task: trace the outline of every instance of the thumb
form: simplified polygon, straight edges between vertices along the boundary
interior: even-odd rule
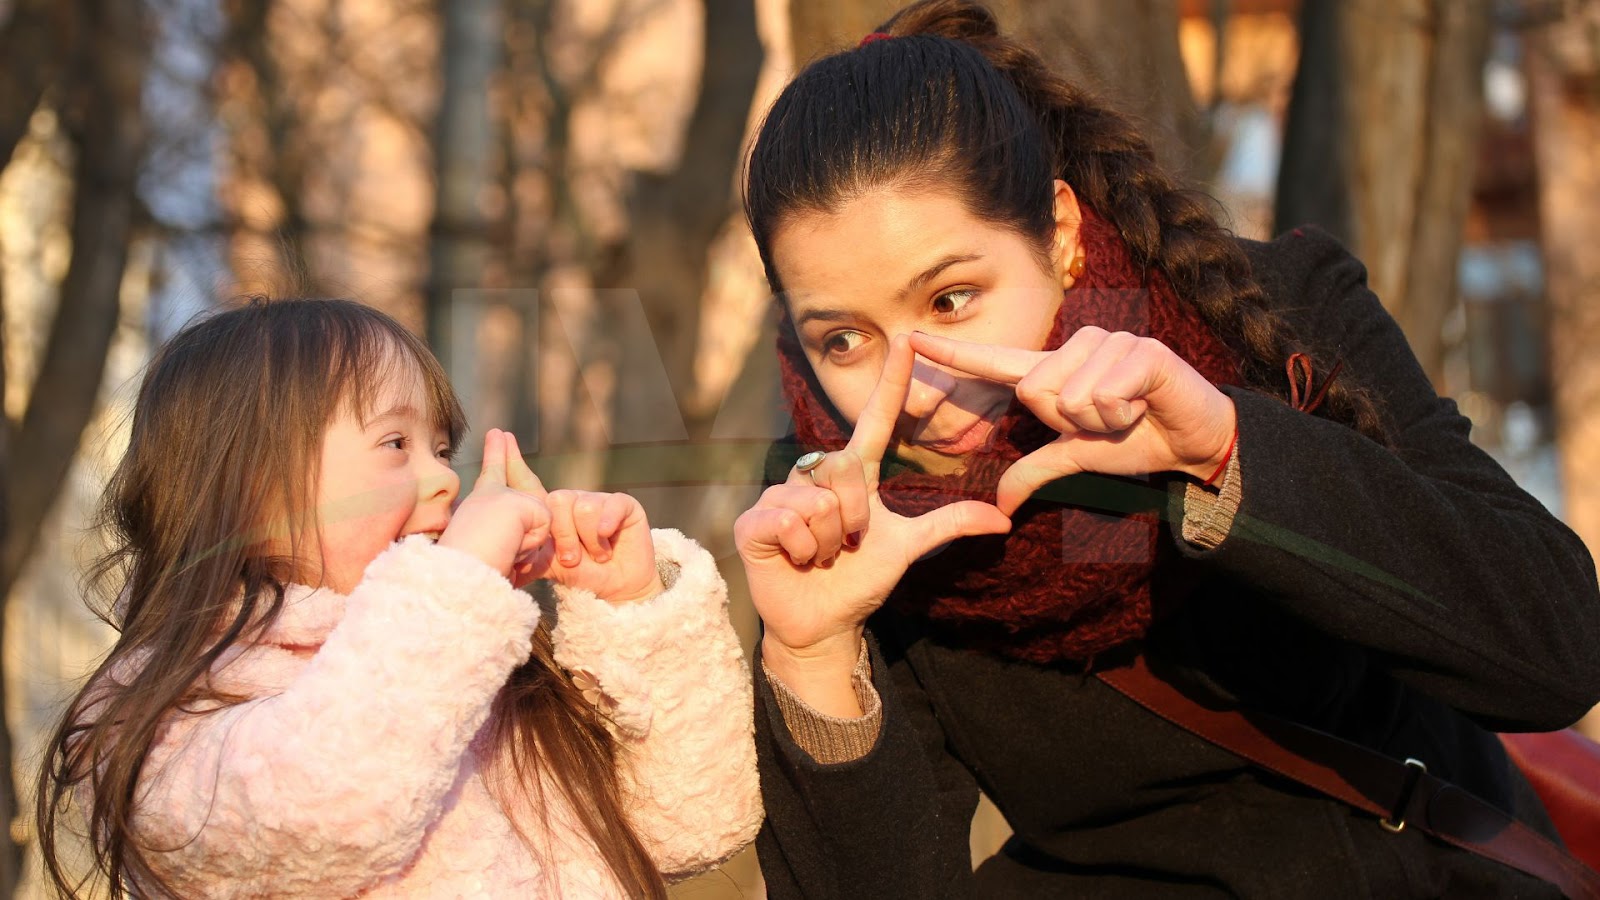
[[[917,559],[960,537],[990,534],[1003,534],[1009,532],[1012,524],[1010,519],[993,505],[979,501],[961,501],[937,508],[912,520],[912,528],[907,548],[911,560]]]
[[[1051,443],[1017,460],[1005,472],[998,483],[996,505],[1000,511],[1009,516],[1040,488],[1053,481],[1082,471],[1065,447],[1059,443]]]

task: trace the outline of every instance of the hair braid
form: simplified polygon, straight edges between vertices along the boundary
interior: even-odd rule
[[[1283,397],[1290,387],[1284,365],[1292,354],[1306,354],[1318,372],[1330,372],[1334,363],[1301,343],[1287,322],[1267,308],[1265,293],[1253,278],[1246,254],[1212,213],[1212,198],[1184,187],[1157,163],[1152,146],[1130,120],[1051,71],[1035,52],[1000,35],[996,18],[983,6],[964,0],[926,0],[903,9],[878,30],[896,36],[929,35],[970,44],[1009,79],[1038,118],[1044,138],[1051,144],[1056,172],[1092,208],[1115,225],[1137,263],[1162,269],[1178,297],[1194,305],[1211,328],[1245,357],[1245,382],[1258,389]],[[1382,416],[1372,395],[1348,377],[1331,382],[1318,413],[1387,444]]]

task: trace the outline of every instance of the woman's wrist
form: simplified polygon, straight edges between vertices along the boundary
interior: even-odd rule
[[[803,647],[789,646],[768,632],[762,640],[762,661],[768,672],[798,697],[818,712],[841,718],[857,718],[864,714],[853,685],[853,673],[860,655],[862,629],[857,627]]]
[[[1237,411],[1231,399],[1223,395],[1224,402],[1215,436],[1209,443],[1213,449],[1199,461],[1178,470],[1207,486],[1214,484],[1226,467],[1236,445],[1237,437]]]

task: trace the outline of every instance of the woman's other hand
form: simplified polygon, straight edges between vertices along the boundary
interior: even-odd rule
[[[955,371],[1015,386],[1017,398],[1037,417],[1061,436],[1014,463],[1000,479],[997,507],[1009,516],[1042,485],[1080,471],[1125,476],[1177,471],[1202,480],[1210,478],[1226,461],[1233,444],[1237,421],[1233,401],[1164,344],[1154,339],[1090,326],[1081,328],[1058,350],[1042,351],[969,343],[916,332],[910,342],[919,355]]]

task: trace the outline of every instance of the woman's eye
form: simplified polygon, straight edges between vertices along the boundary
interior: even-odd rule
[[[832,356],[839,356],[847,354],[860,346],[864,338],[859,332],[843,331],[834,334],[825,339],[822,346],[824,354]]]
[[[959,314],[976,296],[976,291],[970,290],[958,290],[944,293],[936,297],[932,302],[932,306],[936,314],[944,316]]]

